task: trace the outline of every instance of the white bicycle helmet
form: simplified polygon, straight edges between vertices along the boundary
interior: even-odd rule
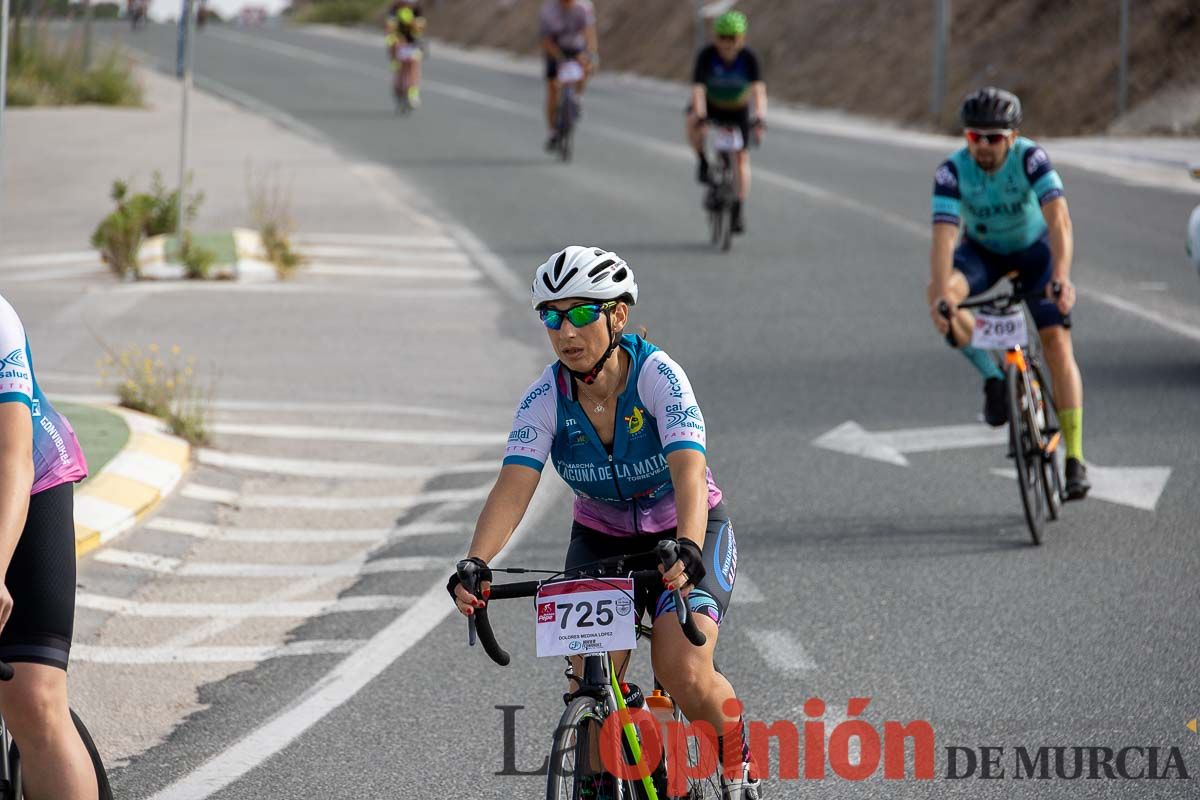
[[[597,248],[572,245],[556,253],[536,270],[532,287],[532,304],[535,310],[546,302],[570,298],[613,300],[624,298],[631,306],[638,300],[638,287],[632,271],[626,262],[615,253]]]

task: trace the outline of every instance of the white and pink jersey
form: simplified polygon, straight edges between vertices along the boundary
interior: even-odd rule
[[[43,394],[35,378],[30,347],[24,328],[16,312],[4,297],[0,294],[0,403],[18,402],[30,409],[33,425],[33,446],[34,480],[30,495],[67,483],[77,482],[87,476],[87,464],[72,427],[65,417],[55,411]]]

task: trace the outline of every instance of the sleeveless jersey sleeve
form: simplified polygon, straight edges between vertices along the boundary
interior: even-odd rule
[[[690,383],[682,369],[671,358],[661,351],[655,351],[646,361],[638,377],[638,393],[656,422],[664,455],[679,449],[690,448],[704,453],[706,444],[705,424]]]
[[[1044,205],[1059,197],[1064,196],[1064,188],[1060,177],[1053,167],[1045,150],[1038,145],[1034,144],[1024,154],[1024,172],[1040,204]]]
[[[957,168],[953,160],[949,159],[940,164],[935,173],[932,204],[932,223],[944,223],[951,224],[956,226],[960,224],[962,215],[961,206],[961,195],[959,187]]]
[[[542,376],[530,386],[517,407],[512,428],[510,432],[503,462],[506,466],[512,464],[525,466],[541,471],[549,457],[557,425],[557,393],[552,366],[546,369]]]
[[[16,312],[4,298],[0,296],[0,403],[19,402],[32,409],[34,389],[32,368],[29,363],[28,344],[24,328]]]

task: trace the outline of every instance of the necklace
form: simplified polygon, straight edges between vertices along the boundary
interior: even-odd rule
[[[579,389],[580,394],[587,398],[590,402],[594,404],[594,413],[603,413],[606,407],[606,403],[614,396],[617,391],[615,387],[606,397],[599,401],[588,393],[583,390],[581,385]]]

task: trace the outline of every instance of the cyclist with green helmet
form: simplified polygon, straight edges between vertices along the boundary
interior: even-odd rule
[[[732,233],[745,232],[743,204],[748,197],[751,183],[750,157],[746,147],[752,136],[760,140],[765,128],[767,94],[757,55],[744,44],[749,23],[744,13],[730,10],[718,17],[714,24],[714,42],[700,51],[695,62],[691,101],[687,109],[686,135],[698,158],[697,180],[702,183],[709,183],[709,170],[705,149],[705,124],[710,121],[722,125],[740,128],[744,147],[737,155],[738,195],[733,211]]]

